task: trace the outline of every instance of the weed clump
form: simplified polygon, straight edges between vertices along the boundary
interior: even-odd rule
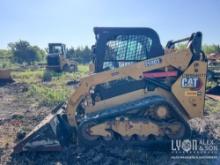
[[[44,82],[48,82],[52,80],[52,73],[48,71],[45,71],[42,78]]]
[[[55,89],[51,88],[50,86],[46,86],[39,84],[33,84],[30,88],[28,92],[28,96],[30,97],[34,97],[38,99],[41,105],[46,106],[53,106],[59,103],[66,101],[66,100],[69,95],[71,91],[72,90],[69,90],[60,86]]]

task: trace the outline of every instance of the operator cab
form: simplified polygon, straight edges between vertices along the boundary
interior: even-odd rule
[[[123,67],[133,63],[139,62],[147,59],[164,55],[164,50],[160,42],[158,34],[152,29],[148,28],[125,28],[99,27],[95,27],[94,31],[96,39],[96,43],[93,47],[93,58],[94,68],[93,72],[97,73],[100,72],[117,68]],[[96,85],[94,89],[95,93],[96,94],[92,95],[93,100],[102,100],[107,99],[123,94],[131,92],[137,90],[146,88],[146,82],[143,80],[136,80],[131,77],[123,77],[123,78],[111,81],[107,83]],[[110,90],[114,88],[114,91]]]
[[[126,28],[98,27],[94,27],[94,31],[96,39],[96,43],[93,47],[94,57],[93,59],[95,72],[100,72],[126,66],[133,63],[143,61],[143,60],[163,55],[164,51],[162,46],[158,35],[153,29],[149,28]]]
[[[58,43],[49,43],[48,46],[49,50],[48,51],[48,55],[61,55],[65,57],[66,56],[65,45],[66,44]]]

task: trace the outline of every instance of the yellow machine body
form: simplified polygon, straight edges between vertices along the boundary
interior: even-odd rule
[[[190,37],[176,41],[168,42],[166,49],[163,49],[160,43],[156,32],[149,28],[95,28],[95,32],[97,41],[94,50],[95,55],[93,61],[94,65],[90,65],[91,72],[88,76],[82,77],[77,87],[70,97],[67,103],[59,106],[53,110],[53,113],[40,123],[41,124],[14,148],[16,152],[31,150],[37,151],[46,150],[46,151],[57,150],[69,145],[69,143],[82,143],[88,145],[94,145],[101,141],[107,144],[111,144],[116,141],[127,144],[138,143],[142,144],[145,143],[170,141],[172,139],[179,139],[190,138],[191,132],[188,122],[190,119],[203,116],[204,102],[207,71],[207,61],[205,56],[201,49],[201,39],[202,35],[200,32],[194,33]],[[173,45],[183,41],[188,41],[188,45],[186,49],[176,50]],[[149,55],[145,58],[140,57],[140,55],[145,56],[145,53]],[[106,61],[109,66],[105,67]]]

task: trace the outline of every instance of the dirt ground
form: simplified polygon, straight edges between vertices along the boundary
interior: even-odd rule
[[[14,84],[7,85],[3,87],[0,87],[0,164],[5,164],[10,161],[10,156],[13,147],[16,142],[16,136],[17,132],[22,131],[28,132],[35,126],[50,112],[50,108],[48,107],[39,106],[37,101],[35,98],[27,97],[26,93],[28,89],[28,85],[24,83],[12,83]]]
[[[0,87],[0,164],[3,165],[22,164],[20,165],[37,164],[65,165],[68,164],[101,164],[105,165],[118,164],[134,165],[145,164],[166,164],[175,165],[180,164],[184,165],[191,164],[195,165],[206,164],[220,164],[219,150],[217,159],[210,160],[206,159],[197,160],[171,159],[171,152],[158,152],[160,151],[150,152],[142,147],[131,148],[119,145],[110,147],[106,147],[101,144],[93,148],[86,148],[78,146],[71,146],[62,152],[56,153],[25,153],[17,155],[12,153],[14,144],[16,143],[16,136],[17,132],[22,131],[28,132],[40,122],[50,111],[51,107],[46,107],[38,104],[38,100],[32,97],[28,97],[26,93],[28,90],[28,84],[22,83],[15,83]],[[209,100],[209,106],[205,108],[205,117],[202,119],[194,119],[190,121],[191,126],[193,129],[193,137],[198,138],[205,138],[214,139],[218,146],[218,149],[220,146],[220,107],[217,107],[219,104],[212,100]],[[212,106],[215,107],[215,112],[212,111]]]

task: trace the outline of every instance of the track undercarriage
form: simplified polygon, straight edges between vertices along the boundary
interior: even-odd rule
[[[84,120],[80,119],[80,122],[78,130],[77,129],[79,141],[87,144],[88,145],[93,145],[101,141],[109,144],[117,142],[124,142],[128,144],[137,144],[143,145],[143,143],[162,142],[170,142],[171,139],[176,139],[189,138],[191,133],[190,128],[187,122],[175,111],[179,110],[164,98],[160,96],[152,96],[143,99],[124,104],[95,113],[87,115]]]

